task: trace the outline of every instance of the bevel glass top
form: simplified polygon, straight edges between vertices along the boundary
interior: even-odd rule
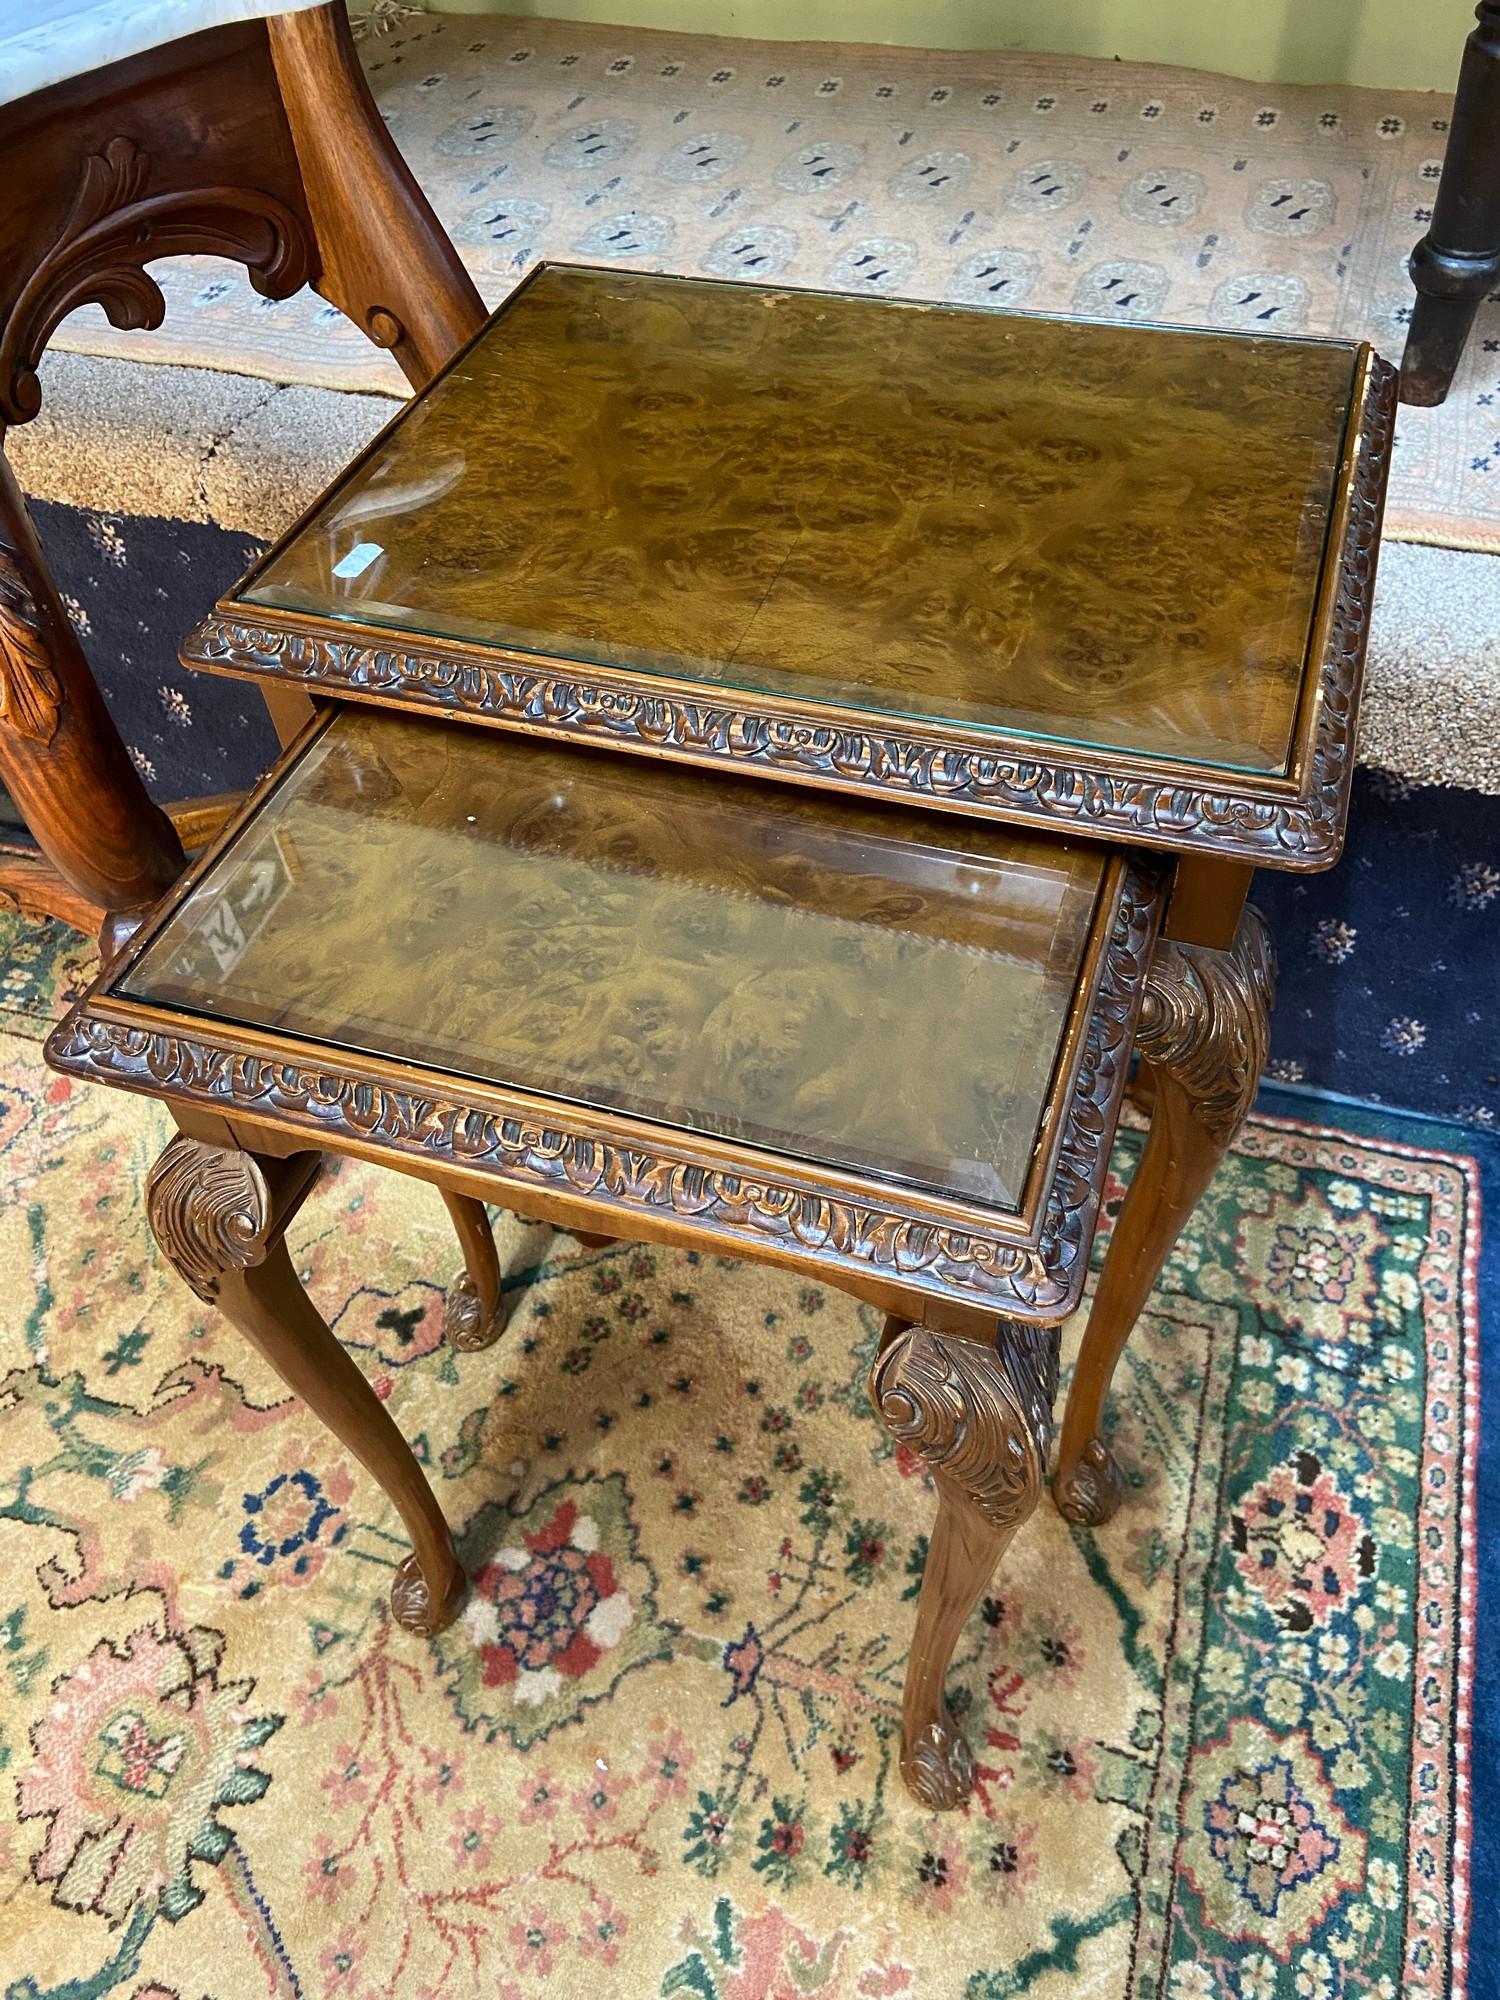
[[[375,626],[386,644],[446,638],[892,718],[937,721],[1261,773],[1287,768],[1358,352],[1355,346],[967,310],[551,265],[524,286],[455,366],[412,404],[241,591],[237,602]]]
[[[1012,1209],[1018,1204],[1084,951],[1107,850],[904,809],[849,804],[822,794],[362,709],[344,709],[281,781],[112,990],[183,1011],[606,1108]]]

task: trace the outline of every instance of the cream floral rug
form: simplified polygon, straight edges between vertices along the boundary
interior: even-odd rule
[[[166,1123],[156,1106],[49,1076],[37,1039],[81,961],[57,932],[3,920],[0,991],[0,1955],[8,2000],[418,1996],[912,2000],[1413,2000],[1459,1992],[1465,1911],[1452,1782],[1467,1726],[1459,1628],[1470,1586],[1457,1536],[1472,1470],[1477,1212],[1469,1160],[1265,1118],[1252,1123],[1172,1260],[1122,1369],[1114,1423],[1132,1491],[1102,1532],[1072,1532],[1045,1503],[965,1633],[950,1684],[979,1752],[978,1795],[960,1816],[924,1814],[894,1773],[900,1682],[932,1503],[918,1464],[887,1446],[864,1398],[876,1317],[825,1288],[711,1256],[627,1246],[592,1252],[549,1230],[500,1219],[513,1322],[490,1353],[451,1353],[438,1333],[457,1258],[435,1195],[395,1176],[346,1165],[302,1212],[292,1248],[308,1283],[428,1466],[473,1578],[462,1621],[429,1644],[394,1629],[384,1609],[400,1528],[366,1476],[154,1255],[139,1197]]]
[[[1446,139],[1449,100],[1428,94],[1259,84],[1189,70],[1010,52],[965,53],[721,39],[553,21],[418,14],[361,47],[381,110],[492,305],[541,257],[1038,310],[1361,337],[1398,359],[1411,297],[1404,259],[1424,228]],[[196,260],[159,266],[170,310],[159,332],[115,334],[92,307],[61,329],[54,346],[240,370],[282,381],[401,392],[395,365],[310,293],[280,305],[261,300],[237,269]],[[1452,395],[1443,410],[1402,412],[1386,532],[1474,549],[1500,547],[1500,314],[1487,307]]]

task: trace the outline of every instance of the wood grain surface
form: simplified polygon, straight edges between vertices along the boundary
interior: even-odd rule
[[[1353,345],[1072,321],[553,266],[519,290],[477,345],[378,442],[246,592],[244,601],[773,692],[884,714],[970,722],[1265,771],[1286,767],[1355,370]]]
[[[1011,1206],[1018,1196],[1053,1069],[1105,861],[1103,850],[932,816],[351,709],[340,716],[213,867],[128,977],[133,997],[619,1109]]]

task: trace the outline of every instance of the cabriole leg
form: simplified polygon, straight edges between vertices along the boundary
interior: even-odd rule
[[[944,1682],[959,1633],[1012,1537],[1037,1504],[1044,1485],[1057,1373],[1057,1332],[1000,1321],[993,1346],[941,1334],[891,1318],[869,1379],[872,1401],[889,1434],[922,1457],[935,1477],[938,1512],[924,1571],[904,1693],[902,1776],[920,1803],[938,1811],[960,1806],[973,1790],[970,1746],[945,1705]]]
[[[508,1311],[503,1292],[499,1263],[486,1206],[476,1198],[441,1190],[463,1253],[466,1268],[449,1290],[443,1331],[449,1344],[465,1352],[492,1346],[505,1326]]]
[[[1258,911],[1245,908],[1232,951],[1221,952],[1162,939],[1149,975],[1136,1043],[1155,1083],[1148,1139],[1121,1208],[1098,1284],[1064,1415],[1054,1493],[1059,1510],[1071,1521],[1096,1527],[1114,1516],[1123,1496],[1123,1477],[1103,1437],[1103,1410],[1117,1361],[1178,1236],[1249,1113],[1266,1059],[1275,965],[1269,929]]]
[[[199,1298],[218,1307],[335,1436],[358,1458],[398,1509],[414,1549],[399,1565],[390,1598],[395,1621],[414,1633],[431,1633],[451,1622],[463,1602],[465,1582],[444,1517],[408,1445],[365,1378],[317,1311],[293,1271],[283,1240],[284,1225],[317,1172],[316,1158],[302,1154],[285,1161],[260,1157],[179,1135],[170,1142],[148,1178],[146,1210],[161,1251]]]

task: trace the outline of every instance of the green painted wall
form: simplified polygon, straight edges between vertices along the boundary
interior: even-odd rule
[[[1473,20],[1473,0],[924,0],[634,0],[435,0],[444,10],[543,16],[693,32],[770,38],[950,48],[1017,48],[1180,64],[1258,79],[1314,83],[1343,82],[1404,89],[1452,89],[1463,38]]]

